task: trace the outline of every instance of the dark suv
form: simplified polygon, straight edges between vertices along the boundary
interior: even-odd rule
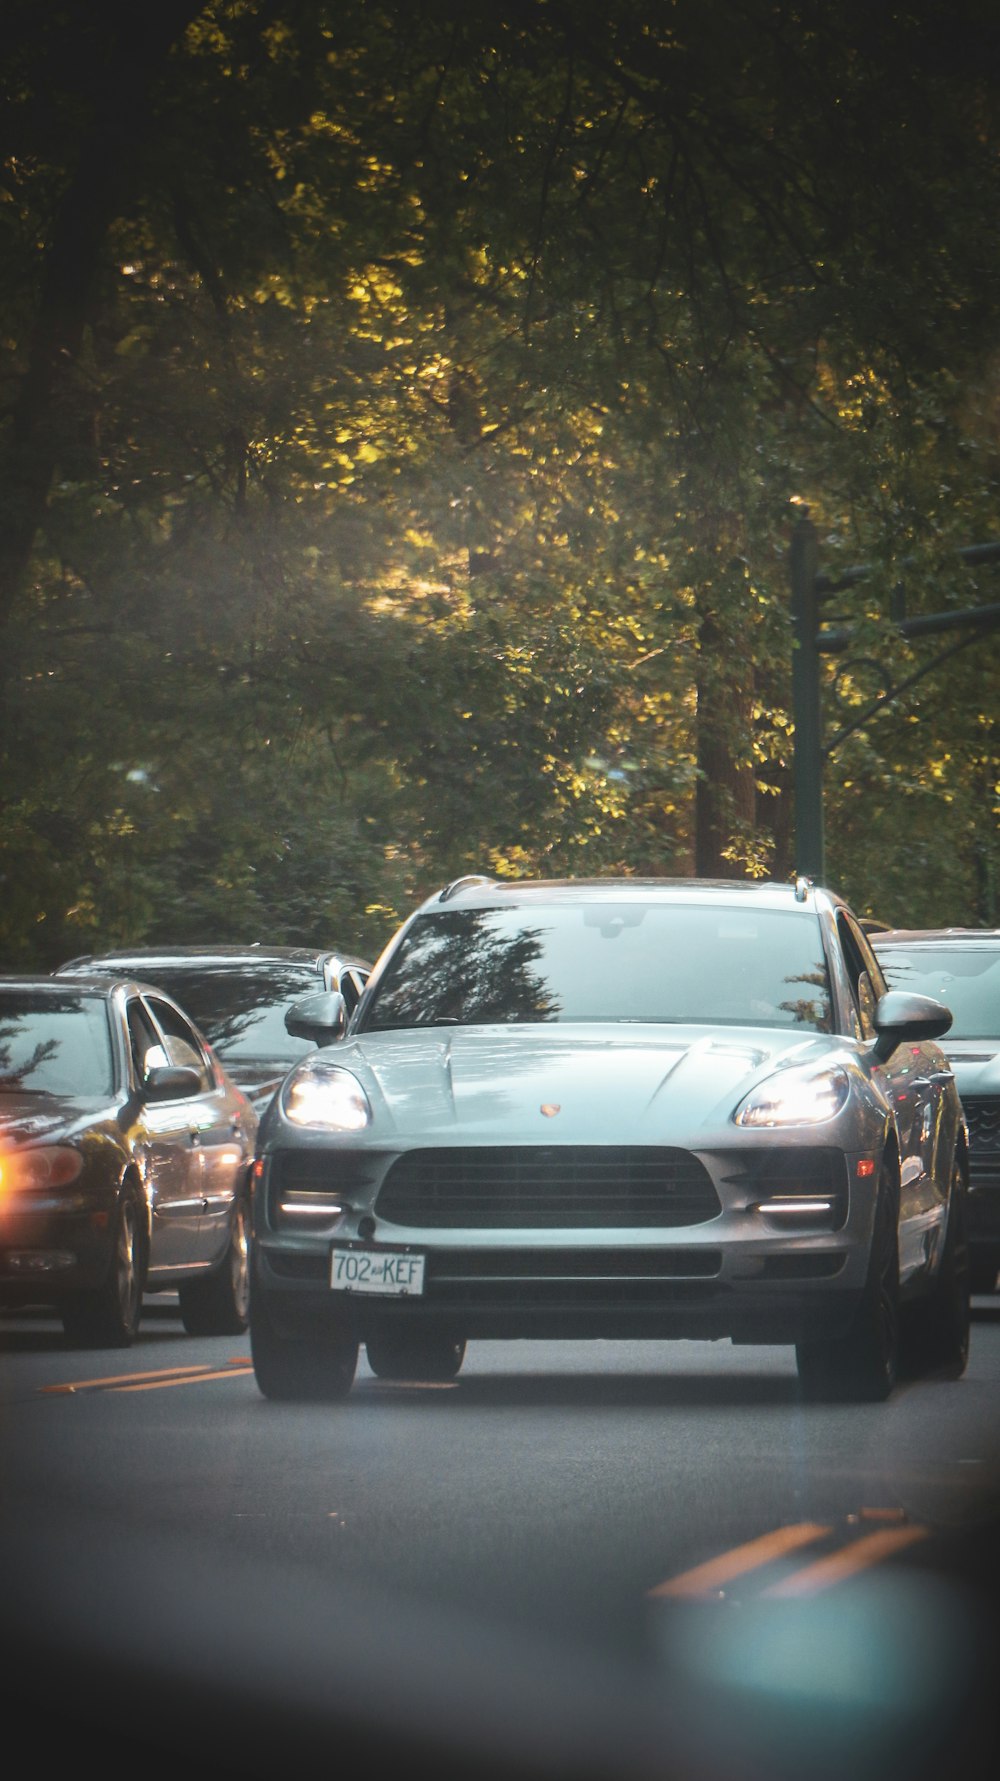
[[[937,998],[951,1009],[952,1025],[943,1044],[957,1082],[968,1125],[970,1153],[969,1234],[972,1285],[975,1292],[993,1292],[1000,1269],[1000,930],[956,927],[944,929],[892,930],[872,934],[871,942],[890,986]]]
[[[85,972],[140,979],[172,995],[209,1041],[227,1071],[261,1114],[286,1073],[314,1048],[312,1042],[289,1033],[284,1023],[288,1007],[308,994],[333,990],[343,996],[348,1010],[354,1009],[372,967],[369,961],[333,950],[250,943],[245,945],[136,947],[77,957],[60,966],[57,974]]]

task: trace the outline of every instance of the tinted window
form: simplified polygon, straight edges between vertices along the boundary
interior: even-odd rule
[[[830,994],[819,923],[811,913],[611,901],[607,902],[433,913],[417,918],[387,966],[361,1022],[362,1031],[427,1024],[604,1020],[804,1026],[829,1030]]]
[[[127,967],[137,978],[161,988],[179,1004],[224,1061],[262,1059],[295,1061],[315,1048],[312,1042],[291,1037],[284,1028],[284,1014],[293,1001],[325,987],[321,970],[304,964],[284,964],[250,967],[147,968],[140,960]]]
[[[114,1087],[113,1054],[107,1004],[99,997],[20,992],[0,998],[0,1092],[17,1090],[98,1098],[112,1095]]]
[[[953,1023],[948,1036],[979,1039],[996,1038],[1000,1033],[1000,946],[963,945],[944,943],[939,946],[888,945],[878,952],[889,986],[929,996],[945,1004],[952,1011]]]
[[[191,1068],[198,1071],[202,1087],[206,1089],[213,1085],[213,1074],[208,1060],[194,1031],[169,1004],[150,998],[149,1006],[162,1031],[168,1065]]]
[[[144,1082],[151,1068],[166,1066],[168,1060],[159,1033],[153,1026],[146,1011],[141,1002],[134,998],[129,1001],[127,1009],[127,1020],[132,1057],[136,1075],[140,1083]]]

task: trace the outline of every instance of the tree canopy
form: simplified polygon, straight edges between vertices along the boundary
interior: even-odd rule
[[[99,943],[264,937],[375,952],[417,897],[455,873],[787,875],[795,869],[788,547],[797,514],[810,511],[827,574],[863,561],[872,571],[827,603],[853,628],[851,650],[824,663],[825,762],[827,878],[862,910],[902,924],[1000,921],[997,629],[983,625],[958,648],[900,635],[892,617],[901,584],[910,614],[1000,601],[1000,568],[961,559],[959,547],[1000,537],[1000,318],[998,20],[977,0],[948,8],[693,0],[383,0],[66,1],[54,10],[14,0],[5,17],[0,160],[0,620],[3,685],[2,951],[9,968],[42,968]],[[874,694],[903,688],[863,722]]]

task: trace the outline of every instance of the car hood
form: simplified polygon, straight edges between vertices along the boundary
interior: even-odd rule
[[[113,1113],[104,1101],[90,1097],[54,1096],[13,1092],[0,1094],[0,1140],[7,1142],[42,1142],[59,1138],[71,1138],[82,1127],[90,1128],[102,1112]]]
[[[1000,1039],[969,1040],[953,1040],[947,1035],[941,1046],[951,1064],[960,1095],[967,1094],[1000,1095]]]
[[[725,1120],[756,1081],[780,1065],[804,1063],[842,1050],[842,1042],[821,1035],[736,1028],[724,1033],[717,1029],[615,1025],[528,1029],[506,1028],[416,1031],[362,1035],[327,1050],[326,1058],[356,1072],[370,1090],[378,1127],[386,1123],[410,1136],[456,1128],[465,1137],[604,1142],[625,1131],[637,1139],[645,1132],[652,1142],[665,1125],[710,1128]]]

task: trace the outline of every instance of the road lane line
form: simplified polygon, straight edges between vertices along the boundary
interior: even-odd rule
[[[830,1535],[831,1527],[808,1522],[784,1527],[762,1536],[656,1586],[646,1593],[651,1598],[679,1597],[691,1599],[715,1593],[726,1583],[792,1551]]]
[[[854,1541],[835,1553],[831,1554],[769,1586],[760,1592],[762,1599],[787,1599],[817,1593],[927,1537],[930,1530],[923,1526],[912,1525],[905,1527],[885,1528]]]
[[[45,1386],[38,1388],[40,1392],[50,1394],[69,1394],[86,1390],[107,1389],[150,1378],[166,1378],[172,1375],[182,1375],[186,1377],[211,1370],[210,1364],[206,1363],[149,1372],[145,1371]]]
[[[162,1377],[148,1376],[146,1380],[138,1383],[128,1383],[112,1386],[110,1389],[119,1394],[129,1393],[211,1381],[226,1378],[243,1377],[249,1375],[253,1370],[250,1364],[236,1366],[231,1364],[224,1369],[191,1372],[181,1377]]]

